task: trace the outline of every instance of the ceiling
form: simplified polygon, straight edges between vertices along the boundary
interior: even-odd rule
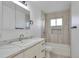
[[[70,2],[68,1],[31,1],[32,4],[46,13],[55,12],[65,10],[69,8],[70,6]]]

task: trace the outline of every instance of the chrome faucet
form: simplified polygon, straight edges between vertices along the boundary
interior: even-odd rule
[[[20,34],[19,38],[19,42],[20,41],[24,39],[24,35],[22,34]]]

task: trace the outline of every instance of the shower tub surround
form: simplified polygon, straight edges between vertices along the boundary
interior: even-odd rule
[[[61,44],[60,44],[48,42],[46,44],[46,48],[45,46],[47,53],[46,51],[47,56],[45,57],[58,58],[70,58],[71,57],[70,50],[70,46],[69,45]]]
[[[12,43],[12,41],[8,41],[10,42],[5,41],[2,42],[5,43],[0,45],[0,58],[10,58],[8,57],[15,58],[13,57],[18,58],[16,57],[15,56],[27,50],[41,42],[45,40],[43,39],[45,38],[33,38],[31,39],[26,39],[19,41],[15,41],[17,42],[13,41]],[[6,43],[4,42],[7,42],[8,43]],[[46,42],[44,42],[44,43],[45,43]],[[22,58],[23,58],[23,57],[22,56]]]

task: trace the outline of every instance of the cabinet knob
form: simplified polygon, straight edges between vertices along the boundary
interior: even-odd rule
[[[43,52],[46,50],[44,49],[42,50],[40,51]]]
[[[42,43],[42,45],[45,45],[45,43]]]
[[[32,57],[35,58],[36,58],[36,56]]]
[[[33,57],[36,58],[36,57],[37,56]]]

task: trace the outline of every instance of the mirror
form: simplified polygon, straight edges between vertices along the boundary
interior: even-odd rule
[[[16,20],[15,24],[16,22],[15,28],[18,29],[30,29],[30,21],[29,23],[30,19],[30,11],[26,10],[18,5],[17,4],[15,9],[16,9],[15,15],[16,13]]]

